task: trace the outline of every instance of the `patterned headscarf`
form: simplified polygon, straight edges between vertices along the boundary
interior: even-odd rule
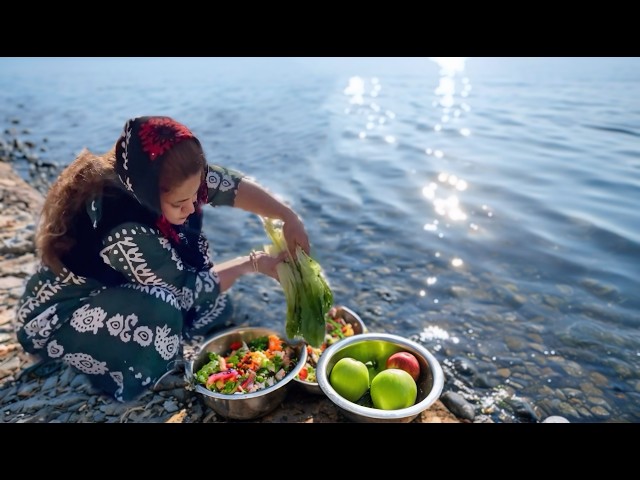
[[[159,173],[162,156],[175,145],[187,139],[198,140],[186,126],[167,116],[143,116],[127,120],[121,135],[116,144],[116,172],[124,188],[142,205],[158,215],[156,225],[164,235],[176,244],[182,243],[179,234],[185,235],[184,228],[173,226],[162,215],[160,199]],[[201,205],[206,202],[207,189],[205,181],[198,194],[197,217],[201,217]],[[199,233],[201,226],[201,218],[194,218],[186,227]]]
[[[187,127],[167,116],[144,116],[128,120],[121,135],[116,144],[116,172],[124,187],[144,206],[161,215],[159,183],[159,158],[176,144],[187,139],[197,139]]]

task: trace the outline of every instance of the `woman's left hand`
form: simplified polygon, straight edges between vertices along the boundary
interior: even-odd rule
[[[250,256],[250,260],[253,264],[254,271],[271,277],[278,281],[279,281],[279,277],[277,271],[278,264],[285,260],[287,255],[284,251],[275,256],[272,256],[263,251],[253,251]]]

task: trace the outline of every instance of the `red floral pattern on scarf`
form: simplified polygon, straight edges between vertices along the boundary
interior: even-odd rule
[[[167,117],[153,117],[140,126],[139,133],[143,151],[147,153],[152,161],[159,156],[166,152],[174,145],[186,139],[195,137],[191,131],[185,126]]]
[[[180,240],[178,234],[169,221],[163,215],[157,220],[156,225],[163,235],[175,244],[180,244]]]

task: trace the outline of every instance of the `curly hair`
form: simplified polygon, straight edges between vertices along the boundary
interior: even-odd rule
[[[68,232],[75,216],[85,205],[87,199],[101,191],[107,183],[115,183],[117,179],[114,168],[115,162],[115,148],[102,155],[96,155],[84,148],[73,161],[61,173],[48,191],[40,217],[36,237],[36,248],[42,262],[58,274],[62,268],[60,258],[74,246],[77,241]]]
[[[63,267],[61,258],[75,246],[76,240],[70,232],[75,216],[85,208],[86,200],[101,193],[107,185],[121,186],[115,170],[115,145],[111,150],[101,155],[96,155],[84,148],[73,161],[60,174],[49,190],[41,213],[36,236],[36,249],[42,262],[55,272],[59,274]],[[161,162],[159,178],[161,192],[166,192],[179,185],[189,177],[199,172],[203,181],[207,163],[200,144],[196,139],[189,139],[174,146],[157,160]]]

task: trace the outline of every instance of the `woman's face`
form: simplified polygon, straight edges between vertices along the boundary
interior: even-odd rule
[[[195,211],[195,204],[197,200],[197,194],[200,186],[201,178],[200,174],[196,174],[186,179],[182,184],[169,191],[161,193],[160,198],[161,209],[164,216],[171,224],[180,225],[184,223],[189,215]]]

